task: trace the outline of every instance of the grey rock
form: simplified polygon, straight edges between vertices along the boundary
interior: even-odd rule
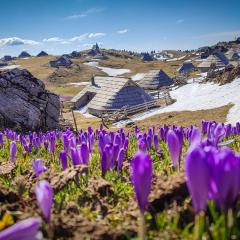
[[[0,72],[0,128],[7,127],[23,131],[44,130],[53,129],[58,128],[59,124],[60,106],[60,98],[56,95],[47,91],[43,82],[36,78],[29,72],[26,70],[13,69],[15,70],[11,70]]]

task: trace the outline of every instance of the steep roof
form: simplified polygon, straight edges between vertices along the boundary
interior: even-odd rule
[[[24,51],[22,52],[21,53],[18,57],[21,58],[31,57],[31,56],[28,52]]]
[[[45,51],[41,51],[37,56],[37,57],[48,56],[48,55]]]
[[[144,76],[144,78],[139,81],[138,84],[145,89],[150,90],[155,90],[165,86],[169,86],[173,84],[175,82],[162,70],[152,70]]]
[[[209,68],[213,65],[211,64],[215,64],[217,68],[225,67],[228,63],[226,64],[223,62],[221,58],[218,57],[220,56],[214,55],[210,55],[207,59],[198,65],[198,68]]]
[[[196,68],[195,67],[192,63],[183,63],[177,71],[180,73],[187,72],[192,70]]]
[[[69,66],[73,63],[72,62],[68,57],[64,56],[60,56],[58,59],[51,61],[49,61],[50,66],[56,67],[57,66]]]
[[[82,91],[71,100],[72,102],[76,102],[83,96],[88,93],[94,93],[95,95],[88,105],[88,108],[96,109],[97,110],[118,109],[124,106],[131,106],[135,105],[152,100],[152,97],[145,92],[140,86],[130,79],[117,77],[107,77],[95,76],[94,79],[94,83],[89,86],[85,87]]]
[[[230,49],[226,54],[226,58],[227,56],[228,60],[232,61],[230,60],[240,60],[240,53],[239,53],[235,50],[234,49]]]

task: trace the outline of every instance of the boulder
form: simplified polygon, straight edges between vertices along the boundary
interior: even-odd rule
[[[47,91],[43,82],[33,76],[30,72],[26,70],[14,69],[0,72],[0,128],[12,128],[16,130],[22,131],[45,130],[58,128],[60,111],[60,98],[56,95]]]

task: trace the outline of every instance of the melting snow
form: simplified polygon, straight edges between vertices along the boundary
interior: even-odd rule
[[[85,106],[79,109],[74,111],[75,112],[81,113],[85,118],[96,118],[96,117],[88,113],[88,105]]]
[[[104,72],[108,74],[110,76],[116,76],[131,72],[129,69],[118,69],[106,67],[97,67],[100,69]]]
[[[138,81],[144,78],[146,74],[144,73],[138,73],[130,78],[134,81]]]
[[[174,90],[170,92],[172,98],[178,100],[174,103],[166,107],[161,108],[153,109],[149,111],[138,115],[128,120],[124,120],[114,124],[114,126],[119,127],[123,126],[130,122],[142,120],[161,113],[177,111],[193,111],[211,109],[220,107],[231,103],[235,105],[229,110],[227,117],[227,122],[231,123],[235,123],[240,120],[240,99],[239,95],[240,89],[240,77],[232,82],[221,86],[217,84],[211,83],[207,83],[191,82],[188,84]]]
[[[68,83],[68,85],[81,86],[86,86],[90,84],[90,82],[71,82],[73,83]]]
[[[93,62],[88,62],[84,63],[84,64],[89,66],[98,68],[110,76],[116,76],[131,72],[131,70],[127,69],[119,69],[107,67],[100,67],[98,62],[96,61],[91,61]]]
[[[10,66],[1,67],[0,70],[11,70],[16,68],[20,68],[22,66],[18,65],[8,65]]]

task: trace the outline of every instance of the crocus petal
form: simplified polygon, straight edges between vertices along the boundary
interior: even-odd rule
[[[0,240],[36,240],[40,239],[38,230],[39,230],[41,223],[41,219],[39,218],[29,218],[18,222],[11,226],[6,229],[2,230],[0,233]]]
[[[177,136],[173,130],[169,130],[167,136],[167,141],[169,153],[173,166],[175,167],[179,165],[180,157],[182,146],[180,144],[179,140]]]
[[[68,161],[67,152],[64,150],[63,149],[60,153],[59,157],[60,163],[61,161],[62,169],[63,171],[67,169],[68,167]]]
[[[197,212],[204,210],[206,206],[208,198],[208,195],[210,187],[210,167],[207,160],[205,152],[203,151],[201,147],[197,146],[193,148],[190,148],[186,155],[185,160],[185,170],[187,185],[192,198],[193,204],[194,207]]]
[[[146,211],[148,202],[148,196],[150,192],[151,185],[152,179],[152,170],[153,172],[152,166],[152,162],[149,155],[141,151],[135,154],[132,161],[131,162],[131,181],[133,185],[134,190],[136,199],[139,207],[142,212]]]
[[[35,191],[36,196],[38,205],[41,210],[43,215],[47,222],[50,222],[51,212],[52,207],[53,203],[53,198],[54,196],[53,191],[51,185],[45,180],[41,180],[37,185]]]
[[[17,146],[15,141],[12,141],[10,145],[10,160],[11,162],[15,162],[16,158]]]

